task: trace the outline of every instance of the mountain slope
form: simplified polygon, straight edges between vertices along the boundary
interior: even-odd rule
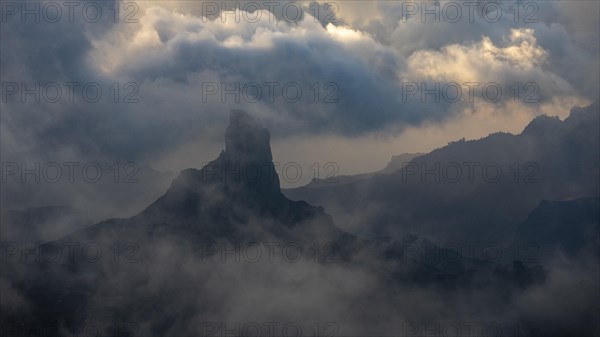
[[[2,227],[1,238],[3,242],[45,242],[60,238],[93,223],[86,212],[66,206],[49,206],[45,207],[31,208],[15,210],[8,210],[1,215],[1,221]]]
[[[600,198],[594,197],[564,201],[542,201],[518,227],[518,240],[522,242],[533,242],[539,249],[538,256],[545,259],[550,259],[556,254],[563,254],[581,259],[584,254],[597,260],[600,258],[596,252],[600,246]]]
[[[285,192],[293,200],[305,200],[312,204],[323,206],[346,231],[367,237],[385,235],[400,238],[408,232],[440,241],[504,241],[512,239],[518,223],[542,200],[559,200],[600,195],[599,133],[600,117],[598,102],[586,108],[574,108],[564,121],[544,116],[537,117],[518,135],[496,133],[479,140],[455,142],[417,158],[400,171],[349,184],[330,184],[317,190],[301,188]]]
[[[495,315],[494,310],[512,311],[515,298],[546,283],[546,272],[542,267],[513,261],[499,263],[465,256],[447,244],[442,248],[430,240],[412,235],[377,242],[361,240],[337,228],[322,208],[312,206],[303,201],[291,201],[281,193],[278,178],[273,168],[268,131],[245,112],[233,111],[226,134],[226,147],[219,157],[201,169],[184,169],[161,197],[137,215],[127,219],[109,219],[37,248],[42,254],[27,257],[43,261],[24,261],[17,253],[4,262],[0,281],[1,291],[11,299],[2,303],[2,321],[34,323],[50,332],[56,322],[65,330],[64,322],[85,322],[112,332],[116,323],[122,335],[163,336],[193,336],[206,328],[205,323],[224,323],[229,327],[237,322],[293,322],[308,330],[325,319],[340,325],[340,335],[395,335],[402,327],[398,323],[429,318],[433,320],[460,319],[467,321],[488,320]],[[464,301],[466,309],[449,317],[445,308],[452,308],[458,301]],[[56,247],[69,247],[56,256]],[[509,317],[516,320],[521,311]],[[494,309],[482,313],[481,307]]]

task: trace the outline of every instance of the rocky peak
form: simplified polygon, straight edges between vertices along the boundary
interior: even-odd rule
[[[559,131],[561,127],[563,122],[557,117],[552,117],[545,115],[540,115],[531,121],[525,128],[522,133],[523,135],[540,136],[555,135]]]
[[[232,110],[230,116],[230,123],[226,131],[225,140],[225,150],[221,152],[218,158],[205,165],[201,170],[195,169],[186,169],[175,179],[166,194],[148,209],[161,212],[195,215],[208,204],[215,204],[215,200],[219,200],[223,207],[229,207],[235,204],[239,206],[243,205],[255,208],[276,208],[284,201],[284,197],[280,190],[279,179],[272,161],[272,155],[270,145],[270,135],[267,129],[263,127],[257,119],[240,110]]]
[[[242,110],[232,110],[230,113],[230,123],[226,131],[226,141],[225,158],[242,164],[247,164],[251,163],[262,164],[272,162],[272,155],[270,145],[270,135],[267,129],[262,126],[258,120]]]

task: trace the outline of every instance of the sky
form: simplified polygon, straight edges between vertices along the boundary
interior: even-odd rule
[[[584,106],[599,98],[599,5],[598,1],[490,2],[440,1],[438,7],[432,2],[382,1],[296,2],[280,1],[235,2],[193,1],[85,1],[69,7],[60,2],[2,2],[1,63],[2,90],[0,138],[2,162],[132,162],[149,165],[158,170],[175,172],[213,160],[224,147],[224,134],[230,109],[242,109],[258,117],[270,131],[274,160],[282,164],[298,163],[304,176],[293,183],[282,181],[282,186],[298,186],[318,174],[321,178],[328,163],[334,163],[340,175],[380,170],[393,155],[409,152],[426,152],[461,138],[476,139],[498,131],[518,133],[538,114],[566,117],[573,106]]]

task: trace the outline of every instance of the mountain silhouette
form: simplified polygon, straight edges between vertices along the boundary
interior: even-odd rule
[[[313,217],[327,218],[322,210],[311,206],[302,201],[291,201],[281,193],[278,176],[272,161],[269,132],[255,119],[243,111],[233,110],[231,114],[225,140],[226,146],[217,159],[209,163],[200,170],[194,169],[186,169],[175,179],[167,192],[138,216],[152,218],[176,217],[179,224],[192,221],[200,222],[199,227],[217,224],[222,227],[226,224],[234,225],[254,216],[265,216],[278,220],[288,227]]]
[[[518,240],[522,242],[535,242],[539,251],[535,253],[540,257],[548,259],[553,258],[555,254],[562,254],[580,259],[586,255],[596,260],[600,259],[596,251],[600,245],[598,234],[600,230],[600,197],[591,197],[572,200],[560,201],[542,201],[518,227]]]
[[[186,261],[192,260],[201,264],[214,255],[206,249],[227,245],[228,249],[246,244],[267,243],[279,247],[289,245],[305,250],[301,258],[320,263],[326,259],[308,252],[309,246],[321,242],[326,243],[328,248],[325,258],[333,258],[337,261],[348,261],[361,243],[352,236],[335,227],[330,217],[319,207],[314,207],[303,201],[292,201],[281,193],[278,176],[273,167],[269,132],[254,118],[242,111],[233,110],[230,115],[230,123],[225,134],[225,148],[216,159],[200,169],[186,169],[177,176],[163,195],[137,215],[126,219],[108,219],[40,247],[39,251],[49,251],[57,247],[72,247],[69,257],[52,263],[34,263],[24,272],[18,272],[22,260],[6,261],[4,273],[14,279],[16,291],[33,302],[36,309],[25,315],[25,319],[34,321],[51,317],[84,320],[118,311],[118,307],[139,304],[176,303],[187,300],[180,298],[164,298],[159,294],[144,293],[137,297],[128,293],[153,277],[156,270],[180,267]],[[201,274],[168,282],[173,291],[182,286],[191,287],[201,280]],[[86,246],[101,252],[102,260],[91,262],[85,254]],[[4,308],[3,315],[10,320],[14,308]],[[149,309],[138,309],[135,314],[149,315]],[[163,313],[156,319],[159,323],[170,318]],[[105,298],[117,299],[114,307]],[[113,287],[113,282],[121,279],[120,287]],[[159,327],[152,327],[151,331],[165,332]],[[21,283],[19,276],[30,281]]]
[[[467,256],[447,245],[443,248],[425,236],[397,232],[390,238],[366,241],[339,229],[321,207],[312,206],[304,201],[292,201],[282,193],[272,160],[269,132],[254,118],[242,111],[232,111],[225,135],[225,148],[216,159],[200,169],[186,169],[177,176],[164,194],[140,213],[130,218],[106,220],[39,247],[40,251],[69,246],[61,261],[25,264],[18,259],[3,263],[2,286],[8,284],[14,305],[1,307],[3,321],[50,322],[42,328],[52,329],[52,322],[84,322],[106,317],[139,324],[130,335],[195,335],[202,327],[202,322],[219,320],[238,308],[243,312],[242,319],[254,318],[261,322],[296,318],[300,315],[318,320],[324,315],[310,300],[303,304],[304,297],[332,296],[327,310],[340,315],[336,318],[348,326],[347,336],[369,333],[383,312],[373,309],[381,306],[392,316],[406,307],[404,298],[412,292],[431,291],[430,298],[455,304],[455,294],[463,291],[497,295],[492,301],[511,307],[511,292],[518,293],[545,282],[547,272],[540,266],[514,261],[496,261]],[[433,199],[427,194],[437,190],[425,184],[424,193],[411,203],[390,204],[399,201],[398,197],[385,198],[394,193],[406,198],[394,180],[401,178],[405,168],[390,174],[378,174],[366,181],[382,189],[381,196],[368,189],[355,190],[365,182],[342,184],[350,199],[377,202],[382,216],[398,215],[421,201],[425,210]],[[292,245],[305,249],[293,263],[267,260],[240,264],[240,251],[237,247],[258,244]],[[462,203],[480,197],[479,188],[460,183],[461,193],[442,196],[449,200],[464,193],[459,199]],[[370,214],[365,208],[374,204],[354,204],[348,214]],[[484,141],[504,144],[514,136],[500,135]],[[226,255],[207,251],[207,247],[224,247]],[[91,259],[88,253],[100,251],[102,259]],[[433,155],[437,151],[413,159],[413,163]],[[280,301],[291,296],[296,302]],[[323,189],[332,197],[340,196]],[[278,250],[274,256],[286,255]],[[453,149],[465,144],[448,146]],[[220,264],[225,258],[230,264]]]
[[[305,200],[312,204],[323,206],[343,229],[364,237],[391,236],[399,239],[408,232],[440,241],[487,241],[506,242],[512,240],[518,224],[543,200],[566,200],[600,195],[600,134],[600,115],[598,102],[584,108],[573,108],[569,117],[562,121],[557,118],[542,116],[535,118],[520,134],[496,133],[478,140],[452,142],[446,146],[415,158],[402,169],[390,174],[383,174],[347,184],[326,184],[318,189],[307,187],[283,191],[293,200]]]

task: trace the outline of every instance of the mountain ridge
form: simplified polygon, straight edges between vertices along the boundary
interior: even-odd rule
[[[408,167],[391,174],[383,174],[346,184],[329,184],[318,189],[300,188],[284,191],[292,200],[305,200],[312,204],[323,206],[346,231],[367,238],[377,236],[401,236],[409,232],[435,240],[478,240],[510,240],[506,234],[514,229],[506,230],[504,225],[516,226],[542,199],[557,200],[600,195],[600,134],[600,113],[597,102],[587,107],[573,108],[569,117],[562,121],[546,116],[538,116],[520,134],[496,133],[478,140],[454,142],[413,159]],[[460,179],[454,181],[452,176],[458,169]],[[496,182],[495,170],[502,170]],[[368,210],[357,215],[359,209]]]

